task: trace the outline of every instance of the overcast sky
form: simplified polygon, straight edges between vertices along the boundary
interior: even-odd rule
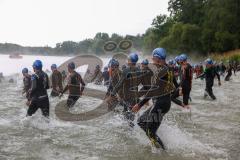
[[[48,45],[54,47],[56,43],[68,40],[79,41],[88,38],[92,38],[98,32],[117,33],[123,35],[130,34],[135,35],[139,33],[144,33],[147,28],[149,28],[154,17],[159,14],[167,14],[168,0],[0,0],[0,43],[6,43],[4,42],[15,43],[27,46],[43,46]]]

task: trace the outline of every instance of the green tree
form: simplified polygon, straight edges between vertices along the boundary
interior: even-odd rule
[[[200,25],[204,17],[204,13],[203,9],[207,0],[169,0],[168,5],[169,3],[168,11],[169,9],[170,14],[174,19],[175,21],[180,22]]]

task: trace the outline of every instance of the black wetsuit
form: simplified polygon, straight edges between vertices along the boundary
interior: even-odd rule
[[[30,98],[31,102],[27,112],[27,116],[31,116],[40,108],[42,112],[42,115],[46,117],[49,117],[49,101],[47,91],[48,88],[49,90],[49,80],[48,76],[45,72],[41,71],[37,71],[36,73],[32,75],[31,80]]]
[[[79,74],[75,71],[71,72],[68,78],[68,83],[66,87],[64,88],[63,93],[67,91],[68,89],[69,91],[69,95],[67,101],[67,106],[69,107],[73,107],[77,101],[80,97],[82,92],[83,92],[85,85],[85,84],[80,74]]]
[[[192,76],[193,78],[192,68],[190,64],[187,64],[186,68],[183,68],[181,71],[181,80],[180,84],[182,88],[183,100],[184,105],[188,105],[188,100],[189,102],[190,95],[192,84]]]
[[[172,93],[171,97],[171,101],[180,106],[182,106],[183,105],[181,101],[177,99],[179,96],[179,85],[176,78],[175,73],[175,67],[169,67],[169,69],[172,73],[174,75],[173,78],[173,82],[175,89]]]
[[[213,91],[212,88],[214,84],[214,79],[216,75],[218,79],[220,82],[220,76],[217,72],[215,67],[210,67],[212,68],[206,68],[204,72],[204,73],[197,77],[197,78],[201,78],[204,77],[206,82],[206,86],[205,90],[212,99],[215,100],[216,98],[214,94],[213,95]]]
[[[143,75],[142,80],[141,84],[142,82],[143,88],[142,86],[141,90],[149,90],[151,87],[151,79],[153,75],[153,71],[148,67],[146,67],[142,69],[142,73]]]
[[[122,73],[121,77],[119,81],[115,86],[112,91],[111,95],[116,95],[121,88],[124,96],[122,98],[124,106],[124,111],[130,110],[132,109],[128,107],[131,107],[137,103],[139,102],[138,91],[138,86],[140,83],[139,78],[137,78],[141,76],[141,70],[136,67],[127,67]]]
[[[156,133],[162,121],[164,115],[170,110],[171,104],[171,93],[165,93],[167,94],[161,96],[152,98],[154,103],[152,107],[150,108],[145,112],[143,114],[138,120],[138,125],[145,131],[147,135],[150,139],[154,139],[154,141],[157,141],[162,147],[164,150],[164,146],[162,142]],[[174,77],[174,75],[170,71],[167,65],[166,65],[162,67],[158,66],[158,69],[160,72],[154,72],[153,80],[152,83],[153,86],[160,86],[161,81],[163,80],[168,82],[172,81],[168,78]],[[141,107],[151,99],[149,95],[147,94],[146,94],[143,99],[137,104]],[[162,77],[160,77],[159,73],[161,73],[161,70],[163,70],[166,69],[166,74]]]

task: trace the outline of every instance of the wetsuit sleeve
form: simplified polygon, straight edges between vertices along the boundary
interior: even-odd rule
[[[172,96],[171,97],[171,101],[178,105],[179,106],[183,107],[183,105],[182,101],[181,101],[177,99]]]

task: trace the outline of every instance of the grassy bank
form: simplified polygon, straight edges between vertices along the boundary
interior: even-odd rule
[[[232,61],[236,61],[240,62],[240,49],[237,50],[226,52],[222,54],[211,54],[211,58],[212,58],[217,61],[221,61],[226,62],[229,60]]]

